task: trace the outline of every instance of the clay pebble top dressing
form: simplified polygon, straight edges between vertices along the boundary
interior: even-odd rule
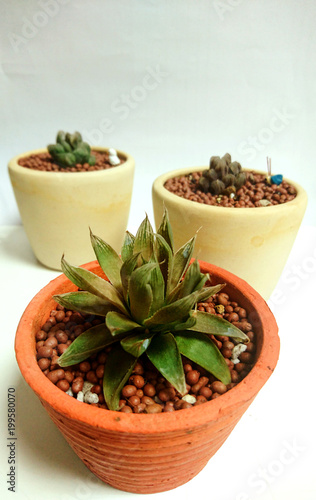
[[[90,165],[87,163],[82,164],[77,164],[73,167],[62,167],[55,163],[54,162],[50,154],[46,152],[42,153],[32,154],[26,157],[21,158],[18,160],[18,164],[23,167],[39,171],[69,173],[93,171],[98,171],[112,168],[124,163],[125,160],[119,159],[114,149],[109,149],[109,152],[103,152],[92,150],[92,152],[96,159],[95,165]]]
[[[208,205],[236,208],[247,208],[264,207],[282,204],[289,202],[295,198],[297,194],[295,187],[284,180],[279,184],[269,183],[265,175],[254,172],[246,172],[248,178],[244,185],[235,192],[234,196],[222,195],[215,195],[208,192],[203,192],[199,186],[199,182],[202,176],[202,171],[172,178],[165,182],[164,187],[170,192],[178,196],[188,200]]]
[[[126,413],[151,413],[169,412],[186,409],[199,405],[219,397],[231,389],[249,373],[255,361],[256,342],[254,329],[248,319],[247,311],[236,302],[230,300],[229,294],[224,293],[218,293],[204,302],[198,304],[198,310],[222,317],[241,329],[250,339],[249,344],[236,344],[225,336],[210,336],[224,357],[231,374],[231,383],[226,385],[194,363],[182,357],[188,392],[185,396],[181,396],[172,386],[154,367],[149,361],[141,357],[135,366],[132,374],[121,391],[120,411]],[[84,404],[90,404],[107,410],[102,391],[104,368],[110,347],[75,366],[60,368],[58,364],[58,358],[78,336],[92,326],[102,323],[104,319],[68,310],[58,304],[46,322],[36,334],[36,345],[38,365],[47,378],[61,390]]]

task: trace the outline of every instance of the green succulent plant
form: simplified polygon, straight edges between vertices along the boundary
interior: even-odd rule
[[[224,285],[208,286],[210,275],[201,273],[197,259],[190,265],[195,239],[191,239],[176,252],[174,251],[172,231],[166,210],[159,228],[155,235],[147,216],[140,226],[135,237],[127,231],[120,257],[105,241],[90,232],[93,249],[101,267],[109,281],[83,268],[70,265],[62,257],[62,271],[81,290],[54,296],[57,302],[68,309],[105,317],[104,323],[91,328],[76,338],[59,359],[59,366],[66,367],[79,363],[108,346],[112,346],[106,360],[103,383],[104,398],[109,409],[118,410],[121,390],[128,379],[139,357],[146,356],[162,375],[184,396],[187,391],[181,355],[198,364],[226,384],[230,383],[230,372],[222,355],[209,334],[230,336],[237,342],[248,342],[248,337],[232,324],[217,316],[197,310],[196,304],[219,292]]]
[[[90,166],[95,165],[96,160],[95,156],[91,154],[91,149],[88,143],[84,142],[80,133],[76,132],[72,134],[59,131],[56,138],[56,144],[52,144],[47,147],[48,151],[56,163],[63,168],[67,168],[75,166],[78,164],[88,163]]]
[[[209,192],[214,195],[218,195],[225,194],[229,195],[235,192],[243,186],[247,179],[246,174],[242,170],[240,163],[231,161],[231,155],[227,153],[221,158],[218,156],[212,156],[210,160],[210,165],[209,169],[203,171],[199,183],[200,189],[205,192]]]

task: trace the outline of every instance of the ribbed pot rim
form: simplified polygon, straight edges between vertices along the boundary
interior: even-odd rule
[[[22,315],[16,332],[15,347],[17,361],[23,377],[29,385],[40,398],[62,415],[96,427],[108,430],[136,434],[158,434],[164,432],[180,431],[203,425],[210,421],[225,417],[237,406],[253,399],[271,375],[277,363],[280,349],[277,324],[273,315],[263,298],[246,282],[233,274],[214,265],[199,260],[202,272],[209,272],[216,282],[226,283],[231,296],[242,293],[242,307],[252,308],[257,318],[259,326],[263,331],[261,348],[256,363],[248,375],[239,383],[225,394],[216,399],[186,410],[156,414],[128,414],[97,408],[80,402],[64,393],[49,381],[37,365],[34,340],[37,311],[45,311],[45,322],[54,306],[53,295],[60,292],[60,287],[67,287],[67,292],[76,289],[64,275],[60,275],[44,287],[31,301]],[[102,275],[97,260],[81,266]]]
[[[203,171],[209,167],[205,166],[200,166],[198,167],[190,167],[173,170],[163,174],[156,178],[153,183],[152,188],[153,193],[156,192],[162,197],[170,203],[177,204],[185,210],[199,211],[205,215],[209,213],[223,213],[223,209],[225,209],[225,214],[231,217],[252,216],[256,215],[258,217],[265,216],[273,211],[281,214],[302,204],[307,204],[307,194],[303,187],[290,179],[284,178],[284,180],[294,186],[297,191],[297,196],[292,200],[283,204],[274,205],[266,207],[240,207],[236,208],[232,207],[227,207],[208,205],[183,198],[171,192],[164,187],[165,182],[170,179],[195,172]],[[266,175],[266,172],[252,169],[251,171],[257,173]]]
[[[120,150],[116,150],[119,158],[125,161],[121,164],[112,168],[100,170],[83,172],[66,172],[61,171],[55,172],[39,171],[34,169],[26,168],[18,164],[19,159],[35,154],[39,154],[48,152],[47,148],[41,148],[24,152],[13,157],[8,163],[8,169],[29,177],[41,177],[54,176],[54,179],[61,177],[65,181],[70,175],[70,180],[84,175],[86,179],[87,176],[94,177],[102,176],[106,175],[110,177],[117,174],[122,175],[125,170],[129,169],[135,165],[135,159],[129,154]],[[98,146],[91,146],[91,150],[102,152],[107,152],[109,148]]]

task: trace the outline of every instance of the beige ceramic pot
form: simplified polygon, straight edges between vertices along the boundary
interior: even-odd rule
[[[184,169],[175,170],[162,175],[154,181],[152,192],[155,221],[157,226],[162,217],[164,206],[168,209],[170,222],[173,229],[175,247],[180,247],[191,237],[194,232],[198,232],[195,247],[195,255],[200,259],[219,266],[240,276],[258,291],[265,299],[269,298],[281,274],[299,229],[307,204],[307,195],[304,189],[293,181],[287,180],[297,189],[297,195],[295,199],[287,203],[268,207],[252,208],[231,208],[211,206],[183,199],[164,188],[164,184],[168,179],[203,170],[208,167],[193,167]]]
[[[118,151],[118,157],[126,161],[119,166],[105,170],[75,173],[43,172],[30,169],[18,165],[18,159],[36,153],[44,153],[46,149],[32,151],[16,156],[9,162],[8,169],[15,196],[25,230],[35,255],[40,262],[46,266],[55,269],[61,269],[60,264],[62,255],[74,264],[80,265],[95,258],[90,242],[89,229],[112,245],[119,253],[127,225],[132,193],[134,170],[135,161],[132,157],[124,152]],[[106,151],[106,148],[94,147],[98,151]]]

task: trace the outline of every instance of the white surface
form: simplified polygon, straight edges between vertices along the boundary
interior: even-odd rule
[[[136,172],[129,227],[134,232],[147,211],[152,221],[151,184],[157,176],[172,169],[195,165],[206,165],[211,155],[229,152],[246,167],[265,169],[266,156],[272,157],[273,173],[281,173],[303,185],[308,192],[309,202],[302,230],[271,302],[280,328],[281,356],[277,369],[228,440],[199,476],[179,489],[154,496],[163,499],[242,500],[314,500],[316,496],[315,473],[315,411],[309,398],[314,398],[314,349],[315,327],[309,323],[315,309],[316,243],[316,171],[314,167],[315,117],[316,36],[315,25],[316,3],[312,0],[200,0],[196,3],[189,0],[75,0],[0,0],[1,65],[0,70],[1,105],[0,110],[0,221],[1,319],[1,442],[0,487],[1,499],[13,498],[5,484],[7,471],[6,422],[7,387],[16,386],[18,415],[17,440],[18,471],[16,499],[49,500],[132,498],[137,496],[117,491],[95,480],[70,449],[20,375],[13,352],[14,335],[17,322],[28,302],[41,287],[58,274],[42,267],[35,261],[22,228],[6,170],[7,161],[17,153],[44,146],[53,141],[58,130],[81,131],[91,144],[109,146],[127,151],[136,158]],[[268,471],[267,482],[260,478],[261,468]]]
[[[315,306],[316,264],[316,227],[302,226],[285,270],[269,303],[280,327],[281,355],[276,370],[223,446],[198,476],[187,484],[175,490],[161,494],[140,496],[118,491],[96,480],[72,451],[22,378],[16,363],[13,350],[15,330],[18,320],[27,304],[39,289],[58,274],[39,265],[32,254],[22,227],[7,226],[0,228],[1,318],[1,428],[0,497],[5,500],[13,497],[18,500],[67,500],[153,498],[167,500],[199,498],[203,500],[314,500],[316,496],[315,470],[316,456],[316,445],[314,387],[315,328],[312,323]],[[15,387],[17,396],[17,486],[15,495],[7,491],[6,476],[8,471],[7,426],[7,387]]]
[[[272,157],[272,170],[296,181],[307,189],[310,200],[305,222],[316,226],[316,171],[314,167],[316,124],[315,119],[316,35],[315,24],[316,4],[314,0],[200,0],[196,2],[189,0],[75,0],[0,0],[1,67],[0,72],[1,103],[0,114],[0,224],[19,224],[19,218],[6,170],[7,161],[18,153],[45,146],[53,141],[59,128],[69,131],[80,130],[90,143],[113,147],[127,151],[136,158],[136,175],[130,222],[135,228],[146,210],[151,216],[151,184],[157,176],[172,169],[207,164],[211,155],[229,152],[246,167],[266,169],[266,156]]]

